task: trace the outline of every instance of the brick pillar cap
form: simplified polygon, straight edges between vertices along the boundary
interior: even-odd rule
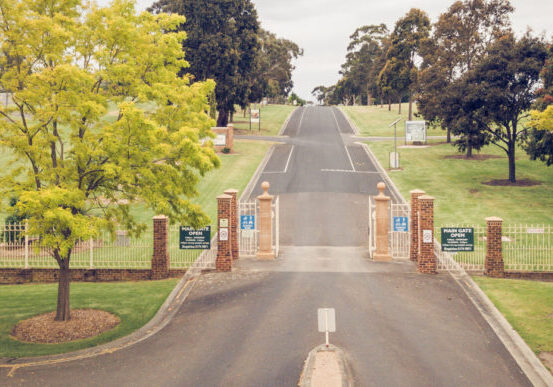
[[[411,190],[410,193],[411,194],[426,194],[426,192],[422,190],[418,189],[413,189],[415,190]]]
[[[503,222],[503,219],[498,217],[487,217],[486,220],[488,222]]]
[[[432,202],[435,198],[431,196],[427,195],[423,195],[417,198],[420,200],[432,200]]]
[[[228,189],[224,191],[225,194],[229,194],[236,193],[236,195],[239,191],[235,189]]]
[[[217,200],[232,199],[231,195],[223,194],[216,197]]]
[[[168,219],[168,217],[164,215],[157,215],[153,217],[153,220],[161,220]]]

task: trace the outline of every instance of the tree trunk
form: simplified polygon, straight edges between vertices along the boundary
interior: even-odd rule
[[[398,114],[401,115],[402,111],[401,112],[402,107],[401,104],[402,106],[401,101],[401,97],[399,98],[398,107],[399,105],[398,110]]]
[[[367,106],[371,106],[372,104],[372,97],[370,93],[367,93]]]
[[[508,153],[509,173],[509,181],[512,183],[516,183],[516,175],[515,154],[515,146],[509,144]]]
[[[55,321],[66,321],[70,320],[70,278],[69,259],[58,259],[59,269],[58,292],[57,307]]]
[[[247,109],[248,108],[244,107],[243,112],[243,118],[246,118],[246,113]]]
[[[413,94],[409,93],[409,100],[408,117],[409,121],[412,121],[412,95]]]
[[[392,103],[391,105],[391,99],[388,99],[388,110],[391,111],[391,107]]]
[[[472,145],[469,140],[467,140],[466,155],[466,157],[467,159],[472,158],[473,155],[472,150]]]
[[[447,128],[447,137],[446,141],[447,143],[451,143],[451,132],[450,128]]]
[[[234,122],[234,112],[231,112],[230,115],[230,121],[231,123]]]
[[[225,109],[221,108],[217,111],[219,111],[219,113],[217,121],[217,126],[220,127],[226,127],[228,123],[228,114],[229,112]]]

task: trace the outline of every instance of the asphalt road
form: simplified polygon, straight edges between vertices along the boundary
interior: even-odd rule
[[[361,147],[350,140],[351,129],[339,111],[328,107],[299,108],[292,117],[284,134],[290,136],[287,143],[278,146],[259,179],[271,182],[271,193],[281,195],[282,254],[276,261],[265,262],[241,258],[233,273],[213,273],[202,276],[173,320],[158,334],[129,348],[95,358],[48,367],[19,369],[7,384],[79,385],[196,386],[296,386],[308,351],[325,341],[324,336],[317,332],[316,311],[321,307],[336,308],[337,332],[330,335],[330,341],[345,350],[358,386],[449,385],[461,386],[522,385],[530,384],[499,340],[454,281],[446,274],[431,276],[417,274],[411,262],[374,263],[367,259],[367,203],[369,194],[376,194],[376,184],[382,178]]]

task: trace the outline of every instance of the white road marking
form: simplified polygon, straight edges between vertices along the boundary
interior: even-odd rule
[[[305,112],[307,109],[307,107],[303,107],[302,110],[302,115],[301,115],[299,124],[297,130],[296,136],[299,135],[301,127],[302,122]]]
[[[344,145],[344,147],[346,151],[346,153],[348,157],[350,164],[352,168],[352,171],[356,171],[353,163],[350,154],[346,145]]]
[[[370,174],[381,174],[381,172],[375,171],[360,171],[352,170],[334,169],[321,169],[322,172],[332,172],[351,173]]]
[[[335,121],[338,132],[341,134],[340,129],[340,127],[337,120],[334,110],[334,108],[331,108],[332,113]]]
[[[294,151],[295,147],[296,146],[292,146],[290,153],[288,157],[287,164],[286,162],[285,168],[283,173],[287,173],[288,168],[289,166],[293,151]]]

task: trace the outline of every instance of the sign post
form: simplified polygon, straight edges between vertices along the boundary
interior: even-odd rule
[[[441,239],[442,251],[447,252],[470,252],[474,251],[474,228],[441,228]]]
[[[209,250],[211,247],[211,225],[197,230],[191,227],[187,226],[181,226],[179,230],[179,245],[180,249],[190,249]]]
[[[318,328],[319,332],[323,333],[324,331],[326,342],[326,347],[329,347],[329,332],[336,332],[335,309],[333,308],[318,308]]]

